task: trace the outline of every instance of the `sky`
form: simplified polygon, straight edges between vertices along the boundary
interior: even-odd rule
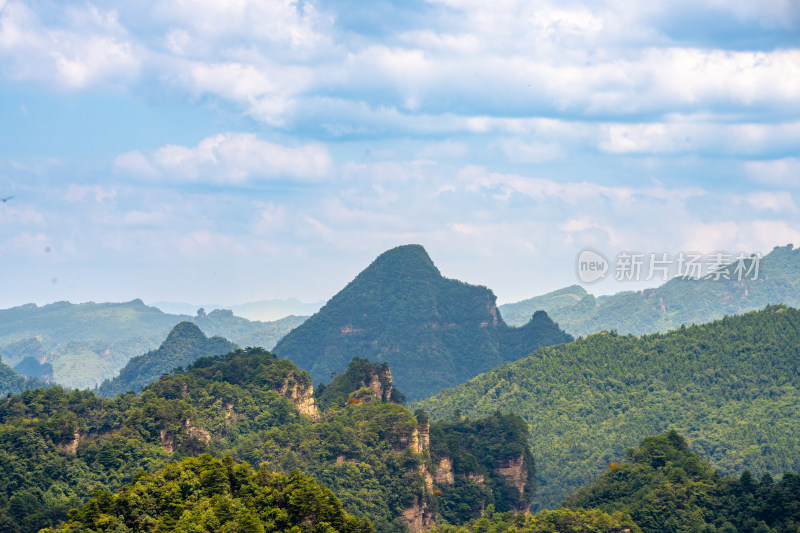
[[[623,251],[677,255],[682,252],[768,253],[774,246],[800,242],[800,5],[796,0],[550,1],[501,0],[311,1],[263,0],[0,1],[0,199],[0,307],[59,301],[154,301],[240,303],[275,298],[326,301],[383,251],[408,242],[423,244],[444,276],[490,287],[502,302],[513,302],[576,283],[576,257],[588,247],[612,261]],[[610,277],[586,288],[598,295],[655,284],[655,280],[615,281]]]

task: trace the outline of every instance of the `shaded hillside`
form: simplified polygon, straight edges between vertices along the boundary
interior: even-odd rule
[[[430,424],[423,412],[414,416],[402,405],[382,401],[382,395],[365,395],[361,387],[347,394],[356,401],[318,410],[309,373],[261,349],[251,348],[220,356],[200,358],[183,373],[165,376],[145,388],[141,394],[127,393],[106,400],[86,391],[55,389],[29,391],[0,401],[0,530],[15,533],[35,532],[65,519],[69,508],[82,507],[97,490],[113,491],[136,480],[138,471],[152,472],[172,461],[206,453],[224,456],[286,474],[300,469],[332,490],[347,512],[366,515],[380,533],[420,532],[436,523],[445,512],[459,523],[478,517],[490,505],[502,512],[529,506],[533,466],[527,446],[527,427],[518,416],[495,414],[485,419],[444,425]],[[106,498],[95,501],[107,515]]]
[[[702,453],[726,475],[748,469],[755,475],[800,471],[797,443],[800,439],[800,310],[774,305],[764,310],[667,333],[638,337],[599,333],[569,344],[541,348],[527,358],[500,367],[415,405],[428,411],[434,419],[450,419],[456,411],[469,416],[482,416],[501,409],[521,415],[529,424],[539,475],[538,506],[556,506],[568,493],[596,478],[614,459],[646,437],[673,428],[686,435],[695,451]]]
[[[114,379],[104,382],[97,390],[97,395],[109,397],[128,391],[139,391],[145,386],[159,379],[162,374],[167,374],[180,367],[185,367],[202,357],[225,354],[235,350],[237,346],[224,338],[215,336],[208,339],[198,326],[190,322],[181,322],[175,326],[158,349],[149,352],[131,359]]]
[[[444,278],[420,245],[405,245],[385,252],[326,304],[321,310],[291,332],[278,343],[274,352],[308,369],[315,381],[327,381],[346,368],[353,356],[387,362],[392,369],[396,385],[412,399],[425,397],[448,386],[453,386],[507,361],[514,360],[529,353],[539,346],[567,342],[571,339],[542,312],[521,328],[508,328],[497,311],[495,295],[487,288]]]
[[[747,471],[736,477],[723,477],[706,462],[700,455],[690,452],[685,439],[675,432],[670,432],[645,439],[639,447],[628,451],[623,461],[611,463],[609,469],[595,482],[574,494],[564,504],[571,508],[597,508],[609,512],[628,512],[645,533],[661,533],[667,531],[716,531],[722,533],[750,532],[777,533],[797,531],[800,520],[800,476],[787,472],[777,483],[770,474],[765,474],[760,481]]]
[[[789,246],[777,247],[760,261],[758,279],[750,279],[746,276],[740,282],[734,274],[727,280],[692,280],[675,278],[657,288],[636,292],[625,292],[597,298],[576,285],[538,297],[499,307],[508,324],[522,325],[535,310],[544,310],[570,334],[580,336],[604,330],[615,330],[623,334],[641,334],[667,331],[685,325],[705,323],[730,315],[761,309],[769,304],[784,304],[795,307],[800,306],[800,250]]]
[[[262,346],[270,350],[284,334],[303,321],[305,317],[289,317],[270,323],[250,321],[222,310],[192,316],[167,314],[154,307],[146,306],[140,299],[123,303],[87,303],[75,304],[60,302],[42,306],[30,304],[0,311],[0,354],[7,363],[13,367],[27,357],[33,357],[43,364],[51,364],[54,381],[67,386],[79,388],[93,388],[107,379],[112,379],[131,358],[155,349],[177,323],[187,320],[193,321],[209,336],[223,336],[242,346]]]
[[[5,396],[9,394],[18,394],[24,391],[32,389],[49,387],[53,385],[34,377],[26,377],[18,373],[3,362],[0,357],[0,396]]]

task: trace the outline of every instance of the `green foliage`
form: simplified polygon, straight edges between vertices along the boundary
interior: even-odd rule
[[[768,473],[759,482],[747,470],[738,477],[723,477],[698,455],[689,451],[686,440],[674,431],[645,439],[639,448],[627,452],[625,461],[617,464],[594,483],[583,488],[565,502],[568,507],[595,507],[607,512],[628,512],[645,533],[678,532],[795,532],[800,524],[800,477],[789,472],[776,484]]]
[[[638,335],[671,330],[683,325],[706,323],[729,315],[740,314],[762,308],[770,304],[784,304],[795,307],[800,306],[800,251],[789,246],[777,247],[760,261],[758,279],[738,280],[736,275],[728,275],[733,279],[707,280],[694,280],[672,279],[658,288],[635,292],[626,292],[596,298],[578,286],[573,286],[541,296],[515,303],[500,306],[500,311],[510,325],[523,325],[535,310],[544,310],[568,332],[574,335],[586,335],[600,331],[614,329],[624,334],[630,333]]]
[[[335,374],[343,371],[353,357],[387,362],[391,366],[396,384],[412,399],[418,399],[462,382],[507,361],[514,360],[540,346],[570,341],[570,337],[542,313],[523,328],[509,328],[497,314],[494,295],[489,289],[443,278],[421,245],[406,245],[385,252],[335,296],[317,313],[284,337],[274,351],[308,369],[316,382],[327,381]]]
[[[69,521],[60,527],[46,530],[54,533],[148,531],[168,531],[178,533],[247,533],[262,533],[266,531],[291,531],[295,533],[375,533],[368,519],[358,519],[344,512],[339,501],[332,492],[298,471],[286,476],[263,468],[255,472],[247,465],[238,465],[229,458],[220,460],[208,454],[171,464],[153,473],[139,476],[132,485],[124,487],[116,494],[104,492],[94,497],[81,509],[71,513]]]
[[[764,310],[671,332],[638,337],[598,333],[566,345],[541,348],[525,359],[503,366],[413,406],[425,409],[435,419],[450,419],[456,411],[472,417],[483,416],[501,409],[521,415],[528,423],[539,476],[535,507],[554,507],[570,493],[599,476],[616,457],[645,438],[673,427],[688,437],[694,451],[700,452],[725,474],[740,473],[747,469],[757,476],[800,470],[797,443],[800,439],[800,310],[774,305]]]
[[[444,501],[451,499],[453,503],[445,503],[442,510],[444,516],[450,523],[461,523],[473,518],[489,504],[499,511],[527,510],[533,497],[535,478],[534,462],[527,443],[529,436],[526,422],[518,415],[507,415],[497,412],[490,416],[474,420],[463,420],[435,423],[430,428],[431,454],[435,464],[443,457],[450,458],[453,472],[461,478],[450,488],[443,489]],[[499,472],[498,467],[512,468],[518,464],[517,482],[524,486],[521,492],[513,486]],[[477,477],[484,480],[480,485],[467,481]]]
[[[610,514],[594,509],[587,510],[581,509],[563,509],[545,510],[533,515],[525,513],[496,513],[488,512],[482,517],[460,526],[445,524],[440,525],[432,529],[430,533],[638,533],[642,531],[626,513],[616,512]]]
[[[393,386],[393,379],[387,363],[372,363],[367,359],[362,359],[355,357],[349,364],[346,371],[337,377],[329,385],[322,385],[314,392],[318,407],[323,410],[332,406],[343,407],[351,394],[364,387],[376,387],[382,396],[376,399],[386,402],[401,403],[405,401],[404,395]]]
[[[492,465],[505,465],[510,452],[525,454],[525,425],[508,418],[509,428],[502,428],[504,417],[498,414],[491,421],[462,421],[463,428],[455,424],[431,428],[431,453],[419,444],[428,422],[421,412],[418,420],[403,405],[379,401],[345,402],[317,414],[308,410],[312,397],[311,377],[291,362],[260,349],[251,348],[220,356],[200,358],[179,374],[163,376],[139,394],[125,393],[108,400],[85,391],[66,391],[60,388],[30,391],[0,401],[0,510],[0,524],[9,524],[5,530],[26,533],[57,524],[70,508],[80,506],[97,490],[112,491],[135,480],[138,472],[151,472],[173,460],[210,453],[289,473],[300,469],[331,488],[347,511],[366,515],[380,532],[400,533],[405,529],[400,519],[403,510],[422,501],[432,513],[466,504],[478,512],[486,502],[527,505],[502,476]],[[448,492],[445,485],[438,496],[426,486],[425,472],[431,472],[442,456],[461,457],[471,453],[495,499],[487,499],[487,490]],[[456,435],[453,451],[438,437]],[[471,438],[469,432],[482,430],[487,434]],[[309,416],[302,416],[297,407],[303,405]]]
[[[180,322],[173,329],[159,348],[131,359],[114,379],[103,383],[96,392],[101,396],[111,397],[117,394],[128,391],[138,391],[148,384],[157,380],[161,375],[166,374],[179,367],[188,366],[200,357],[217,355],[228,353],[236,349],[236,345],[220,337],[209,338],[194,324],[190,322]]]

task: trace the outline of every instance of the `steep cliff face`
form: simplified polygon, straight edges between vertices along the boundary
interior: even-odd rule
[[[372,401],[400,403],[404,400],[404,396],[395,388],[392,373],[387,363],[374,363],[368,360],[355,357],[350,362],[345,372],[339,375],[329,384],[318,389],[316,396],[318,405],[322,410],[331,407],[340,407],[348,402],[357,403]]]
[[[530,477],[530,473],[524,456],[520,456],[509,459],[503,462],[495,471],[503,477],[508,485],[514,487],[518,491],[521,503],[513,507],[515,511],[526,511],[530,506],[530,502],[526,501],[524,498]]]
[[[412,506],[404,509],[401,514],[401,520],[411,533],[421,533],[430,529],[434,526],[436,522],[434,513],[429,508],[426,502],[420,498],[416,498]]]
[[[287,376],[285,381],[278,391],[281,394],[289,398],[300,413],[314,420],[319,419],[319,413],[314,396],[314,390],[312,385],[303,385],[294,380],[294,376]]]

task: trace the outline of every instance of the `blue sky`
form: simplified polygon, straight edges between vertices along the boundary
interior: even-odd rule
[[[574,258],[587,246],[612,257],[623,250],[676,254],[682,251],[769,252],[775,245],[800,244],[800,7],[795,0],[629,2],[428,0],[357,2],[350,0],[167,0],[134,2],[0,1],[0,197],[14,196],[0,205],[1,307],[29,302],[130,300],[238,303],[271,298],[328,299],[383,250],[405,243],[422,243],[446,276],[491,287],[502,302],[515,301],[575,283]],[[601,294],[640,286],[607,280],[589,289]]]

